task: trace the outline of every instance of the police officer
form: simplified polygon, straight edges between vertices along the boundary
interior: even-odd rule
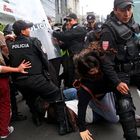
[[[85,46],[87,46],[88,47],[91,42],[95,41],[99,41],[102,28],[103,23],[101,22],[96,22],[94,26],[94,29],[88,32],[85,38]]]
[[[56,106],[57,120],[59,124],[59,135],[63,135],[67,133],[65,117],[64,110],[65,103],[61,100],[61,94],[59,88],[50,80],[48,72],[48,64],[47,55],[42,51],[41,46],[41,42],[36,38],[34,38],[30,37],[30,29],[33,25],[32,23],[28,23],[22,20],[17,20],[13,25],[13,30],[16,36],[15,41],[9,43],[9,55],[11,66],[17,66],[23,59],[27,60],[31,62],[32,66],[28,71],[28,74],[25,75],[16,73],[13,76],[14,81],[16,86],[20,90],[28,105],[32,114],[32,118],[34,123],[38,126],[41,124],[40,116],[36,109],[35,104],[37,97],[41,97],[42,98],[50,103],[54,103],[55,108]]]
[[[86,17],[87,21],[87,27],[86,28],[88,32],[94,29],[95,23],[96,23],[96,19],[94,14],[91,14],[87,15],[87,19]]]
[[[137,36],[140,32],[140,29],[138,24],[136,24],[133,18],[133,10],[132,12],[133,1],[131,0],[114,0],[114,8],[109,17],[103,26],[103,30],[101,35],[101,39],[102,47],[104,50],[113,49],[117,52],[115,56],[111,55],[108,55],[108,60],[104,59],[103,66],[103,70],[106,75],[109,79],[111,84],[114,89],[114,90],[116,101],[117,112],[120,117],[120,121],[124,132],[124,136],[126,140],[138,140],[137,133],[135,115],[135,110],[132,99],[129,89],[130,81],[140,89],[140,47],[139,40]]]
[[[54,31],[53,34],[54,37],[63,42],[64,42],[66,49],[68,49],[69,55],[69,67],[68,69],[70,70],[68,78],[69,78],[70,86],[68,87],[72,87],[72,84],[75,78],[74,69],[73,60],[73,56],[78,53],[85,47],[84,44],[84,40],[86,33],[86,29],[78,24],[78,19],[76,14],[72,13],[71,13],[64,18],[64,19],[67,23],[67,25],[69,29],[70,30],[61,31],[63,32],[58,32]]]

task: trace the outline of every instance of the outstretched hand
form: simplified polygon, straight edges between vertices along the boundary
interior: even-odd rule
[[[81,135],[82,140],[95,140],[92,138],[92,134],[88,131],[90,130],[86,130],[82,132],[80,132],[80,137]]]
[[[31,68],[31,63],[28,61],[24,62],[26,61],[24,59],[22,62],[18,67],[18,72],[23,73],[29,73],[24,70],[27,69]]]

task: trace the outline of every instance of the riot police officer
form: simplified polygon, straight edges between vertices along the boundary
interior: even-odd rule
[[[137,133],[135,115],[135,109],[129,89],[130,82],[133,82],[140,90],[140,47],[139,40],[137,36],[140,32],[140,29],[138,24],[136,24],[133,18],[133,10],[132,12],[133,1],[131,0],[114,0],[114,8],[109,17],[103,26],[103,30],[101,35],[101,39],[102,47],[104,50],[113,49],[116,51],[116,56],[108,55],[108,60],[103,62],[103,70],[106,75],[109,79],[111,84],[114,89],[114,90],[116,101],[117,112],[120,117],[120,121],[124,132],[124,136],[126,140],[138,140]]]
[[[17,20],[13,25],[13,30],[16,36],[15,41],[9,43],[9,54],[10,62],[11,66],[17,66],[23,59],[27,60],[31,62],[32,66],[28,71],[28,74],[25,75],[17,73],[13,74],[13,79],[15,84],[19,90],[23,95],[23,96],[26,100],[26,102],[28,105],[32,114],[32,118],[34,123],[38,126],[41,122],[40,115],[37,111],[35,106],[35,102],[38,96],[42,98],[50,103],[54,103],[54,105],[56,109],[57,118],[59,125],[59,135],[63,135],[67,133],[65,117],[64,108],[65,104],[64,103],[61,99],[61,94],[59,89],[50,79],[48,72],[48,63],[47,55],[42,51],[41,46],[41,42],[36,38],[34,38],[30,37],[30,29],[33,25],[32,23],[28,23],[22,20]]]

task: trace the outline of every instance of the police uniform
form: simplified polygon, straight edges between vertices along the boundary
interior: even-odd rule
[[[102,28],[103,23],[101,22],[96,22],[93,29],[86,34],[85,41],[85,46],[88,47],[88,46],[91,42],[98,41],[99,41],[100,37],[100,33]]]
[[[128,23],[124,24],[119,21],[116,17],[113,12],[110,15],[110,16],[103,26],[103,30],[101,36],[101,40],[103,49],[106,50],[109,48],[116,50],[116,55],[108,55],[108,59],[104,60],[103,65],[103,70],[105,74],[109,79],[112,85],[113,88],[114,86],[114,90],[116,101],[116,106],[117,112],[120,117],[120,121],[123,128],[124,133],[124,137],[128,140],[137,140],[137,132],[136,127],[135,114],[134,110],[135,110],[130,92],[129,93],[125,95],[116,90],[117,85],[121,82],[122,82],[126,83],[129,87],[131,81],[135,85],[140,89],[140,47],[139,40],[137,36],[140,32],[139,26],[135,22],[133,18],[133,16]],[[129,4],[133,4],[131,0],[129,0]]]
[[[74,24],[71,28],[70,30],[67,30],[63,32],[59,32],[55,31],[53,32],[53,36],[57,38],[59,40],[63,41],[65,43],[66,41],[68,52],[69,50],[69,54],[73,56],[75,54],[79,53],[84,47],[84,40],[86,33],[86,29],[82,26],[81,26],[78,24]]]
[[[33,117],[33,122],[34,120],[37,125],[41,125],[37,123],[38,121],[39,115],[36,109],[35,104],[36,99],[40,96],[42,98],[50,103],[55,103],[57,113],[58,117],[57,118],[60,125],[61,125],[59,131],[60,134],[64,134],[66,133],[65,122],[64,107],[64,103],[61,99],[61,94],[59,88],[50,80],[48,72],[48,62],[47,55],[42,51],[41,46],[41,42],[36,38],[28,37],[20,33],[21,28],[22,29],[26,29],[22,27],[24,27],[24,24],[26,28],[32,27],[31,26],[23,21],[19,20],[20,21],[16,21],[13,25],[14,31],[17,35],[17,36],[13,42],[9,43],[9,54],[10,62],[11,66],[15,67],[19,65],[23,60],[30,61],[32,66],[31,68],[27,70],[29,74],[22,74],[14,73],[13,76],[14,83],[21,92],[26,100],[27,103],[29,107]],[[19,28],[20,26],[20,30],[18,32],[17,28]]]
[[[96,19],[95,15],[91,14],[86,17],[87,21],[87,25],[86,30],[89,32],[95,29],[94,28],[94,27],[91,26],[91,24],[95,24]]]
[[[59,40],[63,41],[66,45],[66,49],[67,49],[69,54],[68,67],[68,71],[69,71],[68,75],[69,83],[69,87],[72,87],[72,83],[74,82],[75,76],[74,69],[73,60],[73,56],[78,53],[85,47],[84,43],[84,39],[86,34],[86,29],[78,24],[74,24],[71,28],[70,30],[67,30],[63,32],[58,32],[54,31],[53,34],[53,36]]]

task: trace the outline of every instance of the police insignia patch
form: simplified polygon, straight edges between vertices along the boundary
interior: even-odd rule
[[[109,41],[104,41],[103,40],[102,45],[103,50],[107,50],[109,46]]]

